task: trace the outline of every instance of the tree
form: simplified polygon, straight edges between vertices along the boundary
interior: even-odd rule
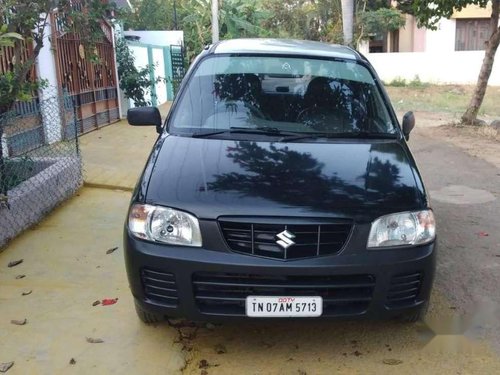
[[[495,55],[498,49],[500,42],[500,29],[499,24],[500,4],[500,0],[491,0],[492,8],[490,28],[490,36],[486,46],[485,55],[479,75],[476,87],[467,109],[462,116],[462,122],[465,124],[478,124],[477,116],[485,95],[489,78],[491,74],[494,62]],[[434,30],[441,17],[450,18],[455,11],[460,11],[465,7],[472,4],[482,7],[486,7],[489,1],[487,0],[413,0],[413,13],[417,19],[420,26],[424,26]]]
[[[15,43],[16,40],[23,40],[22,36],[20,34],[13,32],[7,32],[8,28],[7,25],[3,25],[0,29],[0,56],[2,53],[2,47],[13,47]]]
[[[317,0],[313,2],[305,0],[261,0],[258,5],[258,8],[265,10],[268,14],[262,24],[262,28],[266,30],[268,35],[275,37],[303,39],[324,41],[332,43],[342,43],[343,39],[342,33],[341,10],[340,0]]]
[[[100,0],[0,0],[0,34],[1,48],[11,48],[15,62],[10,70],[0,72],[0,141],[3,136],[4,116],[13,106],[16,101],[20,99],[30,98],[32,94],[38,87],[38,83],[33,81],[30,73],[44,45],[48,39],[46,33],[50,20],[50,15],[55,9],[58,13],[58,21],[60,25],[64,25],[67,31],[78,30],[83,44],[87,49],[87,55],[95,57],[93,51],[93,46],[102,36],[101,22],[105,16],[110,14],[114,9],[114,5]],[[0,142],[0,195],[7,195],[7,188],[2,178],[5,174],[5,165],[3,157],[3,142]],[[27,59],[23,59],[23,53],[26,49],[28,44],[32,44],[33,48],[30,55]]]
[[[135,59],[124,40],[119,37],[116,41],[116,57],[119,82],[120,87],[123,91],[125,97],[129,99],[133,100],[135,106],[140,107],[152,105],[145,97],[145,94],[150,91],[152,84],[160,82],[165,78],[157,77],[154,83],[151,79],[152,72],[154,72],[154,65],[148,65],[143,68],[137,68],[135,65]]]
[[[122,14],[122,19],[125,23],[124,27],[127,29],[140,30],[174,30],[176,25],[175,26],[174,0],[135,0],[131,2],[134,12],[127,11]],[[184,0],[175,0],[179,4]]]
[[[354,0],[341,0],[342,8],[343,36],[344,34],[344,44],[351,46],[353,41],[354,27],[354,12],[355,8],[354,4]]]
[[[344,39],[342,29],[342,0],[220,0],[219,14],[220,34],[221,39],[248,37],[272,37],[316,40],[331,43],[343,43]],[[176,0],[177,6],[178,28],[184,30],[185,45],[189,59],[200,52],[205,45],[211,43],[211,23],[210,0]],[[401,13],[391,8],[387,0],[361,0],[351,2],[357,6],[352,12],[352,34],[351,41],[368,38],[367,32],[375,28],[381,32],[397,29],[401,23]],[[123,18],[125,29],[150,30],[173,30],[173,0],[132,0],[135,12],[129,13]],[[354,23],[354,17],[359,21]]]
[[[359,20],[362,28],[362,32],[360,32],[360,39],[366,38],[367,36],[374,35],[382,35],[390,31],[398,30],[406,24],[406,19],[403,14],[399,10],[392,8],[380,8],[376,10],[368,10],[360,13]]]
[[[31,91],[33,87],[29,74],[35,63],[42,48],[47,41],[46,28],[50,21],[50,13],[56,9],[59,15],[59,22],[67,27],[68,31],[77,30],[81,36],[82,42],[89,51],[89,55],[93,55],[93,45],[102,36],[101,23],[104,17],[114,10],[114,5],[106,3],[100,0],[39,0],[35,2],[27,0],[1,0],[0,5],[0,29],[6,30],[10,35],[10,48],[13,48],[13,54],[16,62],[11,72],[5,72],[0,75],[0,81],[9,81],[10,90],[0,92],[0,116],[9,110],[15,102],[26,90]],[[26,47],[26,43],[33,43],[33,50],[30,57],[24,61],[21,57],[23,51]],[[21,37],[12,39],[12,33],[17,33]]]
[[[266,30],[260,26],[270,15],[270,14],[258,6],[257,1],[252,2],[248,2],[244,0],[226,0],[220,3],[219,14],[220,38],[225,39],[235,38],[267,36],[268,34]],[[186,0],[181,3],[182,11],[185,15],[182,19],[181,26],[185,33],[185,40],[188,58],[192,57],[200,52],[204,46],[211,43],[211,11],[210,0]]]

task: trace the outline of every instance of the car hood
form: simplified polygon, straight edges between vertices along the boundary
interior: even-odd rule
[[[396,140],[347,140],[324,143],[290,143],[204,139],[175,136],[167,136],[159,140],[151,163],[154,163],[149,178],[145,202],[168,206],[191,212],[200,218],[215,219],[221,216],[285,216],[355,218],[369,220],[386,213],[423,208],[424,194],[421,183],[417,184],[418,173],[402,145]]]

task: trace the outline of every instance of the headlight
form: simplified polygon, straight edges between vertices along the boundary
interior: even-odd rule
[[[388,247],[399,246],[418,245],[428,243],[435,239],[436,228],[433,212],[430,210],[424,210],[423,211],[399,213],[384,216],[379,218],[372,223],[367,246],[369,248]]]
[[[198,220],[192,215],[181,211],[166,207],[138,204],[134,204],[130,210],[128,221],[128,226],[133,235],[140,238],[169,244],[201,247],[202,243]]]

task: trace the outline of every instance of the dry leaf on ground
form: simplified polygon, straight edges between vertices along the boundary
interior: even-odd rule
[[[23,325],[27,324],[27,319],[25,318],[26,319],[18,320],[11,320],[11,324],[18,325]]]
[[[383,362],[384,364],[389,365],[398,365],[403,363],[403,361],[402,360],[394,359],[384,359]]]
[[[95,338],[87,337],[86,340],[88,343],[93,343],[91,344],[98,343],[104,343],[104,340],[103,340],[99,338]]]
[[[12,261],[8,263],[8,267],[10,268],[18,265],[22,263],[23,261],[23,259],[19,259],[19,260]]]
[[[217,354],[222,354],[227,353],[227,351],[226,347],[222,344],[217,344],[214,349]]]
[[[0,372],[4,373],[8,371],[14,364],[14,362],[7,362],[5,363],[0,363]]]
[[[101,303],[103,306],[107,306],[112,305],[117,303],[118,299],[119,298],[116,298],[112,299],[103,299],[101,302]]]
[[[106,252],[106,254],[110,254],[117,250],[118,248],[119,247],[115,247],[108,249]]]

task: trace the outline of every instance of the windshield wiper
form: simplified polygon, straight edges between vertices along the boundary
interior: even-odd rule
[[[220,134],[229,133],[230,133],[230,130],[220,130],[218,131],[199,132],[191,134],[191,137],[196,138],[200,138],[207,137]]]
[[[395,139],[399,136],[397,134],[373,132],[356,132],[334,133],[307,133],[287,131],[283,131],[274,127],[258,127],[254,128],[240,127],[232,127],[229,129],[195,133],[191,135],[194,138],[202,138],[222,134],[258,134],[276,136],[281,136],[278,142],[288,142],[306,139],[316,139],[325,138],[329,139],[342,138],[362,138],[385,139]]]
[[[192,138],[199,138],[208,137],[221,134],[259,134],[277,136],[287,136],[285,137],[299,136],[302,134],[298,132],[294,132],[282,131],[280,129],[273,127],[258,127],[254,128],[240,127],[231,127],[230,129],[214,131],[206,132],[201,132],[192,134]]]
[[[232,132],[258,134],[273,135],[290,137],[295,136],[299,136],[304,133],[298,132],[288,131],[284,131],[280,129],[275,127],[264,126],[254,128],[238,127],[231,127]]]
[[[280,140],[282,142],[287,142],[305,139],[316,139],[325,138],[329,139],[342,138],[362,138],[385,139],[395,139],[399,136],[396,134],[387,133],[371,132],[347,132],[343,133],[304,133],[300,135],[295,136],[285,137]]]

